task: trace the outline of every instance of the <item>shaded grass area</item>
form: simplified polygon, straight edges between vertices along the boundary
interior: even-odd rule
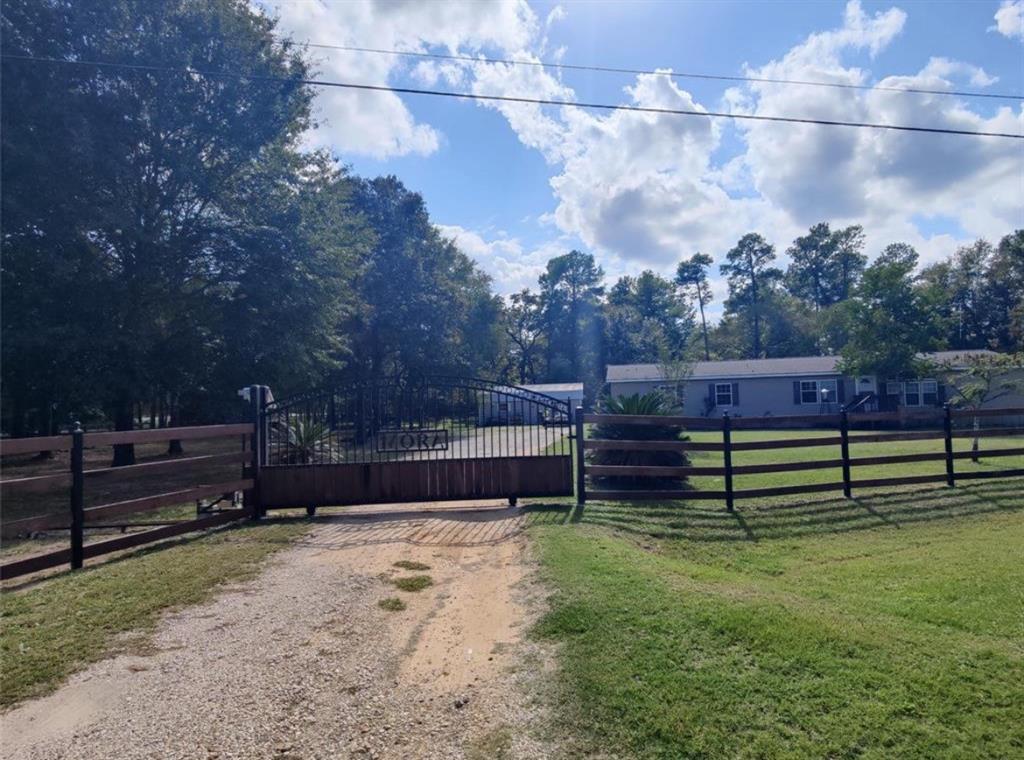
[[[60,682],[89,663],[109,655],[128,645],[119,635],[137,631],[130,645],[137,647],[143,644],[163,611],[205,601],[224,583],[252,578],[267,555],[284,548],[307,527],[298,523],[236,527],[199,537],[164,543],[74,573],[65,572],[18,591],[8,590],[0,595],[0,651],[3,666],[0,675],[0,704],[7,705],[54,690]]]
[[[1019,479],[862,497],[749,504],[733,515],[720,507],[675,503],[589,503],[582,514],[557,506],[534,508],[549,517],[531,529],[540,547],[544,575],[556,592],[535,634],[561,642],[560,711],[581,730],[575,752],[659,758],[710,757],[1002,758],[1024,756],[1024,499]]]

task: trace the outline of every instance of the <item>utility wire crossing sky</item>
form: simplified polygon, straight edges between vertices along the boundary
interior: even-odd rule
[[[912,94],[924,94],[1014,100],[1024,100],[1024,94],[1002,93],[987,93],[975,91],[951,90],[843,83],[746,76],[713,74],[652,69],[640,69],[499,58],[487,58],[462,55],[382,49],[290,40],[286,38],[278,38],[305,47],[344,51],[431,59],[452,60],[483,64],[498,64],[634,75],[659,75],[674,78],[685,78],[724,81],[774,84],[892,92]]]
[[[75,60],[3,54],[1,58],[29,62],[72,65],[167,73],[181,73],[211,77],[230,77],[253,80],[305,84],[315,86],[487,101],[494,101],[618,111],[626,111],[767,122],[776,122],[885,130],[980,137],[1024,139],[1024,134],[953,129],[922,126],[803,118],[798,117],[745,114],[699,110],[675,109],[562,100],[495,95],[344,82],[315,79],[256,76],[236,72],[214,71],[185,67],[101,61]]]

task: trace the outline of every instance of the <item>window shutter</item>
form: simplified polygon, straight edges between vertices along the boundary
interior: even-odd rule
[[[837,379],[837,399],[838,403],[843,404],[845,403],[845,379],[841,377]]]
[[[801,404],[801,389],[799,381],[793,381],[793,402],[796,406]]]
[[[717,406],[717,402],[714,383],[709,383],[709,392],[710,406],[713,407]]]
[[[946,396],[947,392],[946,385],[941,383],[937,384],[937,398],[939,406],[943,406],[948,398]]]
[[[736,407],[739,403],[738,383],[732,383],[732,404]]]

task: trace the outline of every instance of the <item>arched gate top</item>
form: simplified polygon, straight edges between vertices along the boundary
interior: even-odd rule
[[[352,381],[335,386],[310,390],[275,400],[266,406],[266,411],[281,410],[332,396],[369,391],[385,392],[389,389],[403,389],[408,392],[419,389],[436,388],[458,388],[502,395],[547,407],[553,410],[568,412],[568,401],[516,385],[483,379],[441,375],[424,375],[410,377],[402,376]]]
[[[525,388],[488,380],[434,375],[359,381],[295,395],[269,403],[262,414],[267,443],[266,465],[346,464],[564,456],[570,455],[570,402]]]

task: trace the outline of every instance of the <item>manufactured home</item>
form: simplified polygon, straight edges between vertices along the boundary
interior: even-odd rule
[[[821,356],[697,362],[681,390],[665,382],[661,364],[608,365],[606,378],[608,393],[618,396],[661,390],[683,398],[683,414],[687,416],[712,416],[728,412],[734,416],[767,416],[832,414],[844,407],[866,412],[922,409],[940,407],[948,400],[954,401],[955,392],[933,376],[893,382],[870,375],[848,376],[839,369],[840,356]],[[949,351],[929,354],[925,358],[935,363],[956,366],[959,359],[986,351]],[[985,406],[1000,408],[1024,406],[1024,394],[1011,392]]]

